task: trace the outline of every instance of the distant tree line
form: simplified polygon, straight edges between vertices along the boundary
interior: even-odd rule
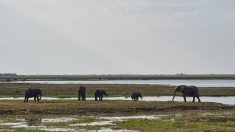
[[[0,76],[17,76],[17,74],[15,73],[0,73]]]

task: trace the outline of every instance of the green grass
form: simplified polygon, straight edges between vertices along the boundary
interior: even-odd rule
[[[153,132],[160,131],[164,132],[169,131],[180,131],[178,132],[185,131],[227,131],[235,131],[235,123],[234,121],[230,122],[185,122],[181,121],[177,122],[171,120],[161,119],[150,120],[144,119],[132,119],[134,120],[123,121],[125,122],[118,123],[118,126],[122,128],[138,130],[143,131]]]
[[[180,111],[176,114],[171,113],[161,117],[158,119],[132,119],[120,122],[116,122],[112,125],[96,126],[70,126],[70,124],[84,123],[88,123],[100,120],[94,117],[85,116],[79,117],[72,121],[67,122],[45,123],[40,124],[49,128],[70,128],[78,130],[80,129],[93,130],[99,130],[100,128],[125,129],[142,131],[153,132],[159,131],[162,132],[171,132],[173,131],[180,132],[184,131],[189,132],[198,132],[211,131],[215,132],[226,131],[230,132],[235,131],[235,111],[231,110],[230,112],[221,111],[213,112],[206,111],[194,112],[185,113],[185,111]],[[0,129],[19,131],[19,132],[28,131],[39,132],[44,131],[38,129],[24,128],[12,128],[5,126],[0,126]],[[8,118],[3,118],[2,121],[7,122],[15,122],[15,120],[12,120],[12,117]],[[55,115],[52,117],[61,117],[61,115]],[[36,115],[36,117],[40,115]],[[32,117],[33,115],[29,116]]]
[[[226,112],[212,113],[205,112],[207,113],[187,113],[181,112],[181,114],[173,115],[175,114],[169,114],[166,116],[159,119],[147,120],[149,119],[134,119],[121,122],[117,123],[117,124],[120,128],[129,129],[152,132],[158,131],[162,132],[175,131],[180,131],[178,132],[185,131],[191,131],[195,132],[200,131],[235,131],[235,111],[231,111],[230,113]]]
[[[9,126],[4,126],[0,125],[0,130],[6,129],[10,129]]]
[[[80,123],[88,123],[96,121],[97,120],[93,117],[89,117],[83,116],[85,117],[80,117],[75,120],[74,120],[69,123],[75,123],[73,124]]]
[[[0,122],[15,122],[15,118],[11,117],[12,118],[0,118]]]
[[[18,128],[20,129],[15,129],[15,132],[48,132],[48,131],[36,129],[30,129],[22,128]]]
[[[77,115],[124,115],[145,114],[149,114],[164,113],[186,111],[220,111],[235,110],[235,106],[228,106],[220,104],[214,103],[198,103],[186,102],[188,103],[180,102],[157,102],[155,101],[151,102],[139,101],[141,102],[125,101],[73,101],[58,100],[54,101],[42,101],[38,103],[32,102],[25,103],[22,101],[0,101],[0,114],[12,115],[12,114],[16,115],[33,114],[54,114]]]
[[[36,84],[16,83],[0,83],[0,97],[23,97],[26,89],[30,88],[31,87],[35,88],[39,88],[42,90],[43,96],[57,97],[62,98],[73,97],[77,97],[77,88],[81,85],[77,84]],[[157,96],[168,95],[172,96],[173,94],[174,88],[173,86],[159,85],[137,84],[86,84],[86,96],[89,97],[93,97],[94,95],[94,91],[97,89],[103,89],[107,91],[110,97],[111,96],[120,96],[129,97],[130,95],[133,91],[137,91],[141,92],[144,96]],[[199,92],[201,96],[235,96],[235,88],[201,88],[200,87]]]

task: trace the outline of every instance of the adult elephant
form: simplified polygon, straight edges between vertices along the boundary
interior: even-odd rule
[[[177,92],[181,92],[183,94],[184,102],[186,102],[186,97],[189,96],[193,97],[193,101],[191,102],[195,102],[195,97],[197,97],[199,102],[201,102],[200,97],[199,99],[199,94],[198,87],[194,86],[178,85],[180,86],[176,86],[176,88],[175,88],[173,97],[172,101],[174,101],[175,95]]]
[[[102,102],[102,99],[104,95],[108,96],[108,95],[105,90],[96,90],[94,94],[95,98],[95,100],[96,102],[98,97],[100,102],[101,100]]]
[[[30,88],[26,90],[25,93],[25,97],[24,102],[28,102],[28,99],[33,97],[34,98],[34,102],[36,102],[36,99],[38,103],[40,99],[41,101],[42,94],[41,90],[36,88]]]
[[[132,100],[134,101],[138,101],[140,97],[142,99],[143,98],[141,93],[139,92],[132,92],[131,97]]]
[[[84,86],[80,86],[77,91],[78,96],[78,100],[81,100],[82,98],[83,102],[86,98],[86,95],[85,94],[86,88]]]

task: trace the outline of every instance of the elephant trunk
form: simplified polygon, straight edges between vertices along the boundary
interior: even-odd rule
[[[41,100],[42,94],[39,95],[39,100]]]
[[[173,101],[174,101],[175,95],[177,91],[176,89],[174,92],[174,94],[172,100]]]

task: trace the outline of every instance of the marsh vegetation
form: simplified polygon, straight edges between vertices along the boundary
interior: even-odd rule
[[[89,97],[93,97],[96,89],[102,89],[108,92],[109,96],[118,97],[119,96],[129,97],[132,92],[135,91],[141,92],[144,96],[171,96],[173,95],[174,87],[176,86],[160,85],[138,84],[85,84],[86,90],[86,96]],[[26,89],[31,88],[39,88],[43,91],[43,96],[52,97],[66,98],[71,97],[77,97],[77,88],[81,85],[79,84],[41,84],[19,83],[0,83],[0,96],[3,97],[23,97]],[[225,87],[199,87],[199,92],[200,96],[235,96],[235,88]]]
[[[211,103],[188,103],[166,102],[143,102],[121,101],[105,101],[101,102],[89,101],[81,102],[77,103],[76,101],[58,101],[48,102],[46,101],[38,103],[24,103],[16,101],[4,101],[0,103],[0,107],[6,111],[1,111],[0,122],[0,129],[3,131],[36,131],[34,132],[43,131],[80,131],[84,130],[107,131],[146,131],[150,132],[161,131],[235,131],[235,106],[226,106],[221,104]],[[7,109],[10,113],[6,113]]]
[[[0,83],[0,89],[1,97],[13,97],[17,99],[17,97],[23,97],[26,89],[31,88],[41,88],[43,96],[41,102],[33,102],[31,99],[28,103],[24,103],[23,100],[0,100],[0,131],[34,131],[38,132],[45,131],[79,131],[84,130],[107,131],[153,131],[151,132],[160,131],[235,131],[235,105],[226,105],[218,103],[209,103],[204,101],[203,97],[202,98],[202,103],[162,101],[158,100],[154,100],[134,102],[125,98],[130,97],[131,92],[136,91],[141,92],[144,98],[150,96],[159,96],[166,95],[172,97],[174,89],[174,86],[160,85],[136,84],[85,84],[88,100],[84,101],[77,101],[77,88],[81,85],[77,84],[41,84],[19,83]],[[231,96],[235,95],[235,88],[228,88],[215,87],[217,88],[199,87],[200,92],[199,93],[201,96]],[[126,99],[123,100],[106,100],[98,102],[94,100],[94,91],[97,89],[103,89],[108,92],[109,97],[121,97]],[[44,100],[45,97],[57,97],[57,100]],[[67,100],[63,98],[72,98]]]

